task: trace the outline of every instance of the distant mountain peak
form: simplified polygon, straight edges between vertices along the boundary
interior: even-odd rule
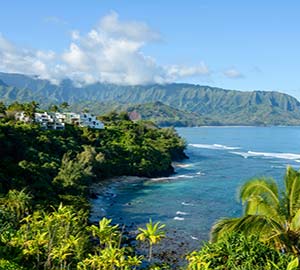
[[[77,106],[78,109],[88,108],[95,113],[103,112],[103,106],[108,110],[113,110],[111,106],[105,106],[105,104],[134,105],[141,104],[138,108],[149,106],[142,113],[151,115],[151,110],[160,110],[158,115],[161,117],[167,112],[169,118],[172,114],[175,120],[187,116],[183,113],[191,113],[198,117],[203,117],[211,120],[206,124],[241,125],[300,125],[300,102],[292,96],[283,93],[271,91],[244,91],[226,90],[222,88],[181,83],[126,86],[120,85],[97,83],[88,85],[84,85],[79,88],[72,80],[68,79],[63,80],[59,85],[54,85],[50,81],[33,78],[22,74],[12,74],[0,73],[0,79],[5,85],[0,94],[0,99],[8,103],[16,100],[21,101],[26,101],[35,100],[45,107],[51,104],[58,104],[64,101]],[[195,116],[188,115],[190,119]],[[166,107],[168,104],[171,108]],[[13,86],[13,88],[6,86]]]

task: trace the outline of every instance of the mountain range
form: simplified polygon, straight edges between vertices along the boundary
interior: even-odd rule
[[[0,100],[9,103],[16,101],[25,102],[33,100],[39,102],[42,108],[54,104],[58,104],[65,101],[72,105],[76,110],[88,109],[94,113],[101,114],[113,110],[137,111],[145,119],[153,119],[161,123],[166,120],[175,125],[296,125],[300,125],[300,104],[298,100],[291,96],[283,93],[271,91],[243,91],[227,90],[214,87],[180,83],[128,86],[101,83],[79,86],[67,79],[56,85],[47,80],[42,80],[37,78],[19,74],[0,73]]]

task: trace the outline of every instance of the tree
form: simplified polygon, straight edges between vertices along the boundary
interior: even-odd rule
[[[24,112],[25,116],[29,117],[30,120],[34,120],[35,116],[35,114],[38,108],[39,108],[39,104],[37,102],[33,101],[29,103],[26,103],[24,106]]]
[[[240,191],[240,198],[244,206],[244,215],[239,218],[228,218],[220,220],[213,226],[211,236],[214,242],[232,232],[241,232],[249,235],[253,234],[258,235],[260,240],[272,245],[282,251],[289,252],[300,255],[300,172],[296,171],[290,167],[288,167],[284,178],[285,190],[281,196],[277,185],[273,179],[260,178],[251,180],[243,185]]]
[[[49,106],[49,111],[54,112],[58,112],[59,111],[59,107],[58,106],[54,104],[54,105]]]
[[[6,112],[7,108],[4,103],[5,102],[0,101],[0,117],[2,115],[6,115]]]
[[[93,148],[86,147],[84,152],[80,153],[73,159],[72,156],[70,152],[69,152],[63,156],[62,161],[61,167],[60,167],[58,175],[54,178],[53,183],[61,189],[69,192],[70,193],[74,192],[77,193],[85,193],[87,188],[88,183],[90,182],[93,175],[92,170],[93,153],[88,152]]]
[[[136,239],[142,241],[148,241],[149,243],[149,261],[151,261],[152,257],[152,253],[153,245],[159,243],[165,236],[165,232],[162,230],[165,226],[165,224],[161,224],[160,226],[160,222],[153,224],[152,219],[150,219],[149,223],[146,224],[146,229],[140,228],[137,229],[141,232],[137,235]]]
[[[64,102],[60,104],[61,109],[64,110],[66,110],[71,106],[67,103],[69,102]]]
[[[23,111],[24,109],[24,104],[22,104],[17,101],[16,101],[12,103],[7,107],[7,110],[12,112],[15,111],[15,112],[18,111]]]

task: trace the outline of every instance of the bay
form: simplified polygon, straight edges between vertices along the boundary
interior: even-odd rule
[[[186,139],[188,146],[186,152],[190,159],[175,164],[176,174],[169,177],[148,179],[135,179],[123,178],[107,183],[104,195],[92,201],[92,221],[96,221],[105,216],[113,219],[115,223],[128,224],[133,231],[139,226],[143,226],[151,217],[153,221],[161,221],[167,225],[167,233],[175,242],[188,243],[188,249],[198,248],[202,241],[208,240],[211,226],[219,219],[223,217],[233,217],[241,215],[242,207],[237,195],[239,187],[246,181],[255,177],[274,177],[281,187],[286,166],[290,165],[299,170],[300,165],[300,127],[200,127],[198,128],[177,128],[178,133]]]

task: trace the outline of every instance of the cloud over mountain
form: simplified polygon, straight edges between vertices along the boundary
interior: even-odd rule
[[[77,30],[71,31],[71,38],[69,47],[61,54],[51,51],[43,51],[25,48],[21,48],[10,42],[0,34],[0,71],[22,73],[30,75],[36,75],[41,78],[50,80],[55,83],[66,77],[70,78],[81,84],[93,83],[97,81],[129,85],[172,82],[184,78],[194,76],[207,76],[211,73],[205,63],[199,61],[199,65],[195,66],[184,66],[173,64],[164,66],[159,64],[154,58],[143,53],[143,48],[152,42],[158,42],[161,38],[161,34],[153,30],[146,24],[142,22],[130,21],[120,21],[118,14],[116,12],[112,12],[102,18],[98,24],[92,29],[86,33],[81,33]]]

